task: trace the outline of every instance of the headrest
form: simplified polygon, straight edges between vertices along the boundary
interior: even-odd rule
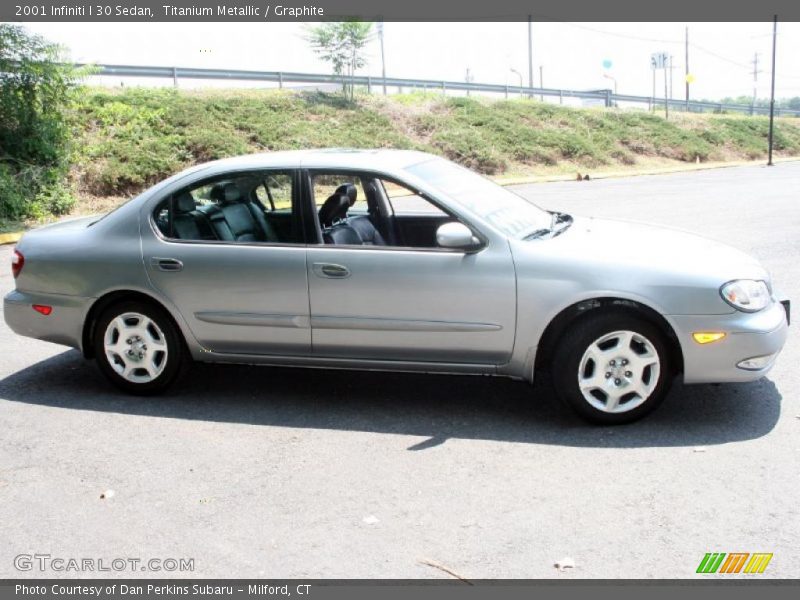
[[[346,183],[339,186],[335,191],[335,195],[345,195],[349,198],[349,202],[350,206],[354,205],[357,199],[357,190],[356,186],[352,183]]]
[[[187,213],[196,209],[196,203],[193,197],[188,191],[184,191],[175,196],[173,207],[175,212],[180,213]]]
[[[217,203],[224,204],[234,203],[240,201],[241,197],[241,193],[237,185],[232,182],[220,182],[213,187],[210,193],[210,197]]]
[[[345,218],[350,205],[349,196],[338,194],[334,194],[328,198],[319,210],[319,219],[322,227],[330,227],[336,221]]]

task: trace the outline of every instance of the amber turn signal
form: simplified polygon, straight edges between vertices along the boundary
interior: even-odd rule
[[[695,341],[700,344],[706,344],[715,342],[722,339],[727,335],[723,332],[695,332],[691,335]]]

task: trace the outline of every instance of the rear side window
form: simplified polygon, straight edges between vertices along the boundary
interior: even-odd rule
[[[162,200],[155,209],[153,216],[156,226],[164,237],[175,240],[244,243],[277,243],[284,244],[303,243],[294,208],[294,180],[291,171],[255,171],[216,177],[191,185]]]
[[[256,187],[255,192],[258,201],[269,211],[290,211],[292,207],[292,179],[290,174],[282,173],[275,173],[267,176],[261,184]]]

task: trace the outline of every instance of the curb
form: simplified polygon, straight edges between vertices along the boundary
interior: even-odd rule
[[[603,179],[624,178],[682,173],[747,166],[767,166],[763,159],[755,161],[733,161],[695,164],[691,163],[684,167],[669,167],[648,169],[639,171],[621,171],[589,173],[591,179],[596,180]],[[514,177],[494,179],[495,183],[504,186],[512,186],[556,182],[575,181],[575,175],[550,175],[546,176]],[[800,157],[782,157],[773,159],[774,164],[780,163],[800,161]]]
[[[22,236],[24,232],[13,232],[11,233],[6,233],[0,234],[0,245],[4,245],[12,243],[16,243]]]

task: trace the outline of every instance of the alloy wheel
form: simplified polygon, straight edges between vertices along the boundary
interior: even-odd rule
[[[646,336],[626,329],[605,334],[590,344],[582,356],[577,373],[579,387],[584,398],[594,408],[607,413],[623,413],[634,409],[643,404],[653,392],[659,381],[661,362],[655,346]]]
[[[163,371],[167,363],[168,351],[166,338],[160,327],[148,316],[135,312],[127,312],[117,316],[109,322],[104,335],[104,351],[109,364],[123,379],[133,383],[147,383],[156,379]]]

